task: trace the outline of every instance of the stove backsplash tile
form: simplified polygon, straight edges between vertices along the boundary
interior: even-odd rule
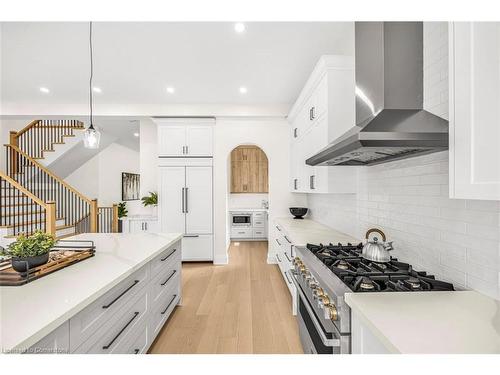
[[[308,194],[308,205],[312,219],[340,230],[357,237],[362,237],[369,227],[379,227],[385,231],[390,240],[394,240],[394,248],[393,255],[403,261],[434,274],[439,278],[453,283],[459,289],[474,289],[500,300],[500,201],[457,200],[448,198],[448,152],[435,154],[359,169],[358,194]]]

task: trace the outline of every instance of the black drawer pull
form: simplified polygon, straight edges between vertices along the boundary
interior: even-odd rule
[[[282,230],[278,227],[280,226],[276,226],[276,229],[277,227],[278,231],[280,231]]]
[[[173,270],[172,274],[165,280],[166,281],[160,284],[162,286],[163,286],[175,275],[176,271],[177,270]]]
[[[175,248],[173,252],[172,252],[164,258],[160,259],[162,262],[166,260],[167,259],[176,252],[176,250]]]
[[[102,347],[105,350],[109,349],[111,346],[116,340],[125,330],[140,313],[138,312],[134,312],[134,315],[129,321],[118,333],[111,341],[109,344]]]
[[[284,253],[288,261],[291,262],[292,261],[288,255],[286,251],[285,253]]]
[[[278,254],[276,254],[276,257],[279,263],[280,262],[281,264],[281,259],[280,259]]]
[[[284,274],[286,278],[288,283],[291,284],[291,280],[290,280],[287,272],[284,272]]]
[[[173,297],[167,306],[161,313],[162,315],[166,313],[166,312],[173,302],[177,296],[178,295],[174,295]]]
[[[134,354],[138,354],[140,351],[140,349],[135,349],[134,352]]]
[[[281,244],[278,239],[275,239],[275,240],[280,247],[281,245]]]
[[[104,309],[106,309],[113,305],[114,303],[124,295],[138,283],[141,281],[139,280],[135,280],[134,283],[125,290],[118,296],[112,301],[108,304],[101,307]]]
[[[291,244],[292,242],[286,237],[288,236],[284,236],[285,240],[289,243]]]

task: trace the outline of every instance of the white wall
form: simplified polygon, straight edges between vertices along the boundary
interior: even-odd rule
[[[141,178],[141,197],[146,195],[150,192],[158,192],[158,151],[157,126],[150,118],[140,119],[140,167],[139,167]],[[135,213],[140,214],[151,215],[157,213],[157,207],[144,207],[140,205]]]
[[[280,216],[289,216],[288,208],[293,205],[303,205],[305,201],[305,195],[290,193],[288,183],[290,157],[289,159],[288,124],[284,118],[217,118],[215,129],[214,174],[215,228],[215,263],[223,264],[228,262],[228,255],[227,251],[229,241],[227,229],[229,225],[227,211],[229,198],[229,174],[230,152],[236,147],[243,144],[255,145],[261,148],[267,155],[269,162],[269,220],[271,224],[274,218]]]
[[[100,206],[108,206],[121,201],[121,172],[140,173],[139,163],[140,153],[133,150],[115,143],[113,143],[104,149],[98,154],[68,176],[65,180],[89,198],[97,198]],[[129,214],[135,214],[140,208],[140,201],[128,201],[127,204],[129,210]]]
[[[228,207],[232,209],[249,208],[262,208],[262,201],[264,200],[268,202],[269,198],[267,193],[255,193],[257,194],[249,193],[233,193],[229,195]]]

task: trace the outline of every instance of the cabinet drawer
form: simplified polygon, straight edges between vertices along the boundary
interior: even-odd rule
[[[72,352],[88,339],[112,324],[109,320],[113,320],[121,314],[125,305],[136,295],[140,293],[144,293],[144,288],[149,280],[149,264],[137,271],[79,313],[70,319],[70,345]]]
[[[253,229],[250,227],[240,227],[242,228],[236,227],[238,228],[232,228],[231,231],[231,237],[234,238],[252,238],[253,234]]]
[[[165,293],[173,287],[179,290],[180,283],[181,277],[181,273],[180,264],[176,267],[174,267],[163,272],[154,279],[150,286],[150,298],[151,306],[154,308],[157,302],[161,299],[163,294]]]
[[[265,220],[263,219],[255,219],[253,222],[253,227],[256,228],[261,228],[265,227]]]
[[[75,353],[84,353],[101,354],[118,353],[122,343],[130,338],[130,334],[136,326],[147,320],[148,292],[141,293],[124,307],[124,312],[120,315],[116,314],[110,321],[110,327],[106,326],[98,331],[75,351]]]
[[[266,238],[266,233],[265,228],[254,228],[253,231],[253,238]]]
[[[147,319],[143,319],[127,336],[113,352],[113,353],[118,354],[141,354],[146,352],[148,347],[149,334],[148,321]]]
[[[149,331],[152,338],[156,337],[159,332],[175,307],[180,299],[179,288],[172,284],[161,296],[159,300],[155,304],[151,311],[150,318],[150,322]]]
[[[151,261],[151,278],[153,278],[161,272],[164,272],[164,270],[171,268],[173,264],[180,263],[181,255],[181,241],[180,241],[171,246]]]
[[[266,214],[265,212],[254,212],[253,215],[253,219],[256,220],[265,220]]]

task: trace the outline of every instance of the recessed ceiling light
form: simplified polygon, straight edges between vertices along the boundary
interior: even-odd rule
[[[237,33],[243,33],[241,32],[245,31],[245,24],[240,22],[236,23],[235,22],[234,28]]]
[[[39,88],[40,92],[48,94],[46,93],[50,93],[50,90],[48,88],[44,87],[41,87]]]
[[[246,94],[248,90],[247,89],[247,88],[243,86],[239,88],[239,92],[242,94]]]
[[[96,93],[100,93],[102,92],[101,88],[97,87],[93,87],[93,91]]]
[[[167,87],[166,90],[169,94],[173,94],[175,92],[175,88],[173,87]]]
[[[136,132],[132,134],[136,137],[139,137],[139,133]]]

